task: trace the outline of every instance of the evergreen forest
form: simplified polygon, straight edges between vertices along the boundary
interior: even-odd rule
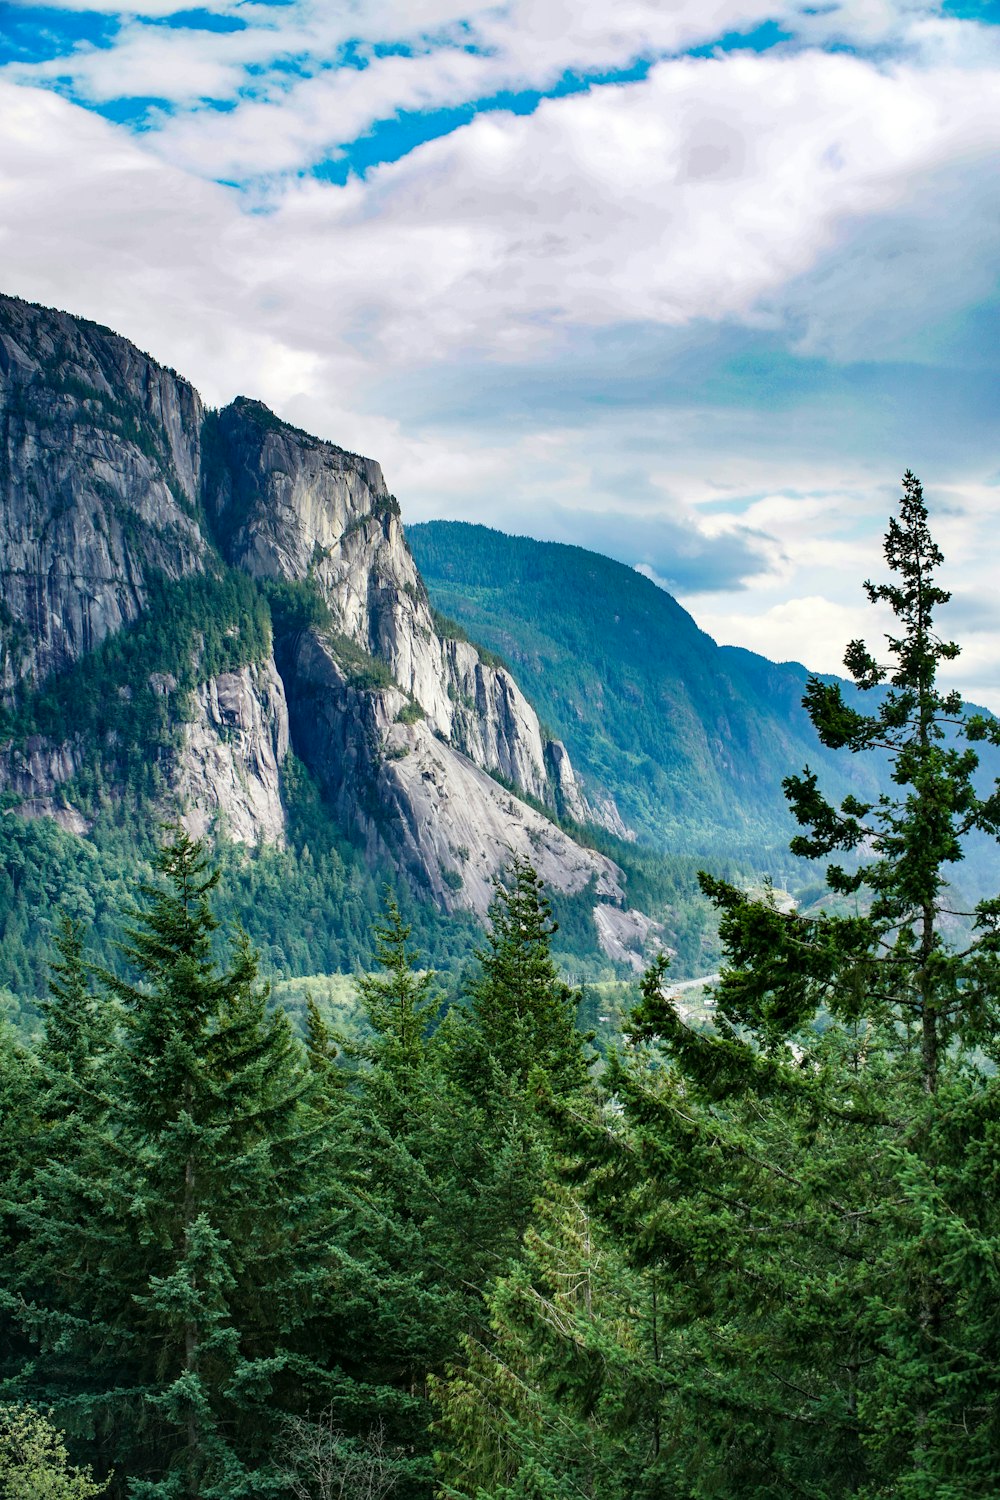
[[[966,1499],[1000,1494],[1000,895],[957,908],[955,875],[969,837],[1000,839],[1000,791],[977,778],[980,749],[1000,744],[1000,725],[940,685],[939,669],[959,654],[936,619],[948,600],[919,482],[909,473],[884,543],[889,580],[865,585],[896,623],[878,656],[857,640],[844,658],[854,687],[810,677],[805,709],[826,752],[890,766],[885,789],[828,797],[815,770],[790,768],[783,787],[796,829],[790,854],[814,865],[827,899],[799,909],[722,868],[698,877],[717,918],[724,961],[709,1022],[692,1016],[673,994],[666,956],[650,965],[616,1048],[580,1029],[581,997],[557,959],[560,918],[531,864],[515,859],[498,882],[485,935],[456,923],[448,985],[426,967],[405,895],[387,888],[364,948],[360,1027],[345,1035],[312,996],[294,1018],[277,1001],[233,897],[231,858],[174,828],[147,830],[149,877],[136,889],[108,875],[105,910],[54,898],[45,972],[37,971],[37,1015],[20,1012],[0,1028],[0,1496],[5,1500],[672,1500]],[[320,899],[370,901],[348,854],[334,850],[348,875]]]

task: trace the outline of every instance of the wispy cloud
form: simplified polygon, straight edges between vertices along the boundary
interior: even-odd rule
[[[0,83],[0,254],[5,289],[99,317],[187,373],[217,402],[245,390],[328,437],[381,458],[409,516],[461,515],[605,550],[677,588],[719,636],[835,667],[849,621],[865,626],[858,578],[877,569],[880,530],[904,465],[922,468],[930,493],[948,496],[940,525],[966,596],[977,691],[1000,655],[1000,624],[975,604],[991,595],[981,534],[995,524],[1000,230],[994,207],[999,138],[1000,29],[973,6],[877,0],[833,4],[627,0],[530,0],[258,4],[213,0],[193,10],[151,0],[128,7],[83,0],[54,9],[9,2]]]

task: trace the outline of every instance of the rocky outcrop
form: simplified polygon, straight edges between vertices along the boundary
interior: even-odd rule
[[[201,567],[206,547],[196,519],[200,464],[201,402],[193,388],[107,329],[0,296],[0,681],[0,694],[8,697],[18,681],[60,671],[141,612],[151,571],[175,578]]]
[[[637,834],[626,825],[613,798],[606,793],[588,800],[575,774],[567,751],[561,740],[548,741],[545,750],[546,762],[554,789],[557,810],[563,818],[580,825],[591,824],[604,828],[615,836],[627,842],[634,842]]]
[[[394,680],[419,701],[441,733],[450,733],[452,710],[426,592],[404,538],[397,501],[388,493],[379,465],[283,424],[261,404],[241,398],[214,418],[206,465],[206,505],[226,560],[257,578],[315,583],[331,612],[334,629],[388,665]]]
[[[413,884],[447,910],[470,909],[484,916],[493,894],[493,880],[514,853],[530,861],[554,890],[577,893],[593,880],[595,895],[619,903],[623,898],[623,876],[612,860],[577,845],[545,816],[526,804],[439,736],[427,720],[405,723],[408,698],[397,686],[370,691],[353,688],[331,645],[314,631],[300,637],[293,668],[287,673],[291,730],[297,748],[316,776],[338,814],[365,835],[371,854],[388,856]]]
[[[466,641],[446,640],[443,644],[446,678],[452,709],[449,740],[475,764],[504,778],[509,784],[545,803],[552,800],[540,727],[535,713],[508,670],[482,662],[476,647]]]
[[[637,838],[637,833],[625,823],[615,800],[609,793],[601,793],[584,800],[585,813],[584,822],[600,827],[625,842],[634,843]]]
[[[663,931],[662,925],[636,909],[626,909],[606,904],[598,904],[594,909],[594,919],[599,942],[604,952],[615,961],[629,965],[636,972],[642,972],[656,953],[662,950],[671,953],[659,939]]]
[[[546,760],[554,788],[557,808],[561,816],[571,821],[583,824],[588,820],[588,807],[579,784],[576,779],[568,753],[562,741],[552,740],[546,747]]]
[[[420,705],[433,728],[484,769],[501,775],[517,788],[543,801],[552,800],[537,717],[508,671],[483,662],[472,643],[438,636],[424,587],[403,534],[398,504],[388,491],[378,464],[282,424],[262,404],[241,398],[211,420],[206,448],[206,505],[227,561],[259,578],[313,584],[332,614],[332,628],[387,665],[395,681]]]
[[[193,833],[215,832],[251,845],[284,839],[280,769],[290,744],[315,775],[337,820],[444,909],[486,912],[496,875],[513,853],[530,860],[553,890],[575,892],[591,888],[602,909],[624,905],[623,876],[614,862],[581,847],[517,792],[583,823],[591,814],[562,745],[546,745],[536,715],[508,669],[469,642],[439,629],[378,464],[284,424],[260,403],[240,397],[221,412],[205,413],[193,388],[107,329],[0,297],[0,690],[61,671],[141,614],[154,576],[173,580],[225,565],[253,578],[275,602],[274,657],[260,663],[260,623],[253,662],[205,681],[188,696],[177,752],[165,769],[171,798]],[[80,819],[61,791],[96,748],[29,740],[0,751],[0,788],[19,798],[24,812],[58,816],[67,827]],[[159,697],[171,699],[177,683],[162,671],[149,679]],[[623,927],[603,923],[621,949],[628,945]],[[114,733],[96,751],[114,759]]]
[[[219,676],[198,688],[193,719],[185,725],[174,777],[174,790],[187,829],[195,838],[211,832],[248,845],[284,842],[285,818],[280,786],[280,768],[289,748],[288,717],[283,684],[272,660]]]
[[[595,894],[620,903],[624,895],[622,872],[609,858],[580,846],[540,812],[522,802],[466,758],[434,737],[425,725],[396,725],[387,734],[384,778],[390,795],[400,810],[400,822],[405,831],[404,848],[424,868],[430,893],[444,909],[467,908],[484,917],[494,892],[493,881],[513,855],[530,862],[551,890],[578,893],[592,881]]]
[[[10,800],[20,816],[27,818],[49,816],[71,832],[82,833],[89,830],[89,821],[71,803],[62,789],[79,773],[86,759],[86,747],[78,742],[68,741],[56,744],[41,736],[33,735],[20,744],[10,742],[0,745],[0,795]]]

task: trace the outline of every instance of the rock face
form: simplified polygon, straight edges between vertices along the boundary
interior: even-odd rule
[[[406,726],[395,724],[386,737],[385,778],[399,813],[404,849],[425,871],[430,891],[443,908],[467,907],[484,916],[493,894],[493,878],[513,854],[529,861],[549,887],[574,894],[593,882],[594,895],[614,903],[624,900],[622,872],[610,859],[579,846],[546,817],[517,799],[472,762],[435,738],[424,725]]]
[[[213,441],[206,445],[206,504],[227,561],[260,580],[312,581],[330,610],[335,630],[388,667],[393,678],[422,708],[432,727],[485,769],[496,772],[538,799],[551,800],[541,735],[536,715],[507,670],[483,663],[470,642],[442,639],[436,631],[427,596],[403,532],[398,504],[388,491],[379,465],[281,423],[260,403],[240,398],[214,419]]]
[[[174,788],[188,832],[197,838],[212,830],[222,831],[233,841],[249,844],[284,842],[285,820],[280,788],[280,768],[289,748],[288,719],[284,688],[272,659],[262,665],[247,666],[237,672],[225,673],[200,686],[196,696],[195,717],[184,726],[184,739],[175,770]]]
[[[89,828],[87,821],[59,790],[80,773],[85,761],[85,747],[70,740],[57,744],[38,735],[31,735],[19,744],[9,743],[0,747],[0,794],[16,800],[16,808],[19,815],[25,817],[49,816],[71,831],[81,833]]]
[[[581,823],[592,817],[562,744],[545,744],[537,717],[508,670],[437,624],[379,465],[284,424],[260,403],[240,397],[221,412],[205,412],[194,388],[107,329],[0,297],[0,689],[10,703],[140,616],[153,575],[176,581],[197,572],[246,574],[269,595],[309,602],[312,615],[275,614],[274,654],[202,682],[191,698],[168,779],[172,799],[195,834],[216,830],[247,844],[283,841],[281,767],[290,744],[319,781],[334,816],[442,908],[486,912],[494,876],[513,852],[526,856],[555,890],[577,892],[589,886],[604,910],[624,904],[623,876],[613,862],[579,846],[517,793]],[[82,826],[62,791],[94,749],[67,741],[28,740],[0,745],[0,789],[21,798],[24,813],[59,816],[66,826]],[[162,698],[174,691],[168,673],[147,679]],[[622,949],[621,921],[601,925]]]
[[[472,644],[450,639],[443,644],[447,686],[453,706],[450,725],[450,740],[478,766],[498,775],[517,788],[543,802],[553,802],[553,792],[547,772],[546,759],[538,718],[507,669],[483,663]]]
[[[141,613],[151,570],[175,579],[202,566],[206,545],[197,522],[202,404],[194,388],[106,329],[9,298],[0,298],[0,578],[0,693],[9,699],[13,686],[27,678],[41,679],[62,669]]]
[[[608,956],[619,962],[627,964],[640,974],[650,961],[664,946],[658,939],[663,930],[662,925],[635,909],[623,909],[605,904],[600,904],[594,907],[594,918],[601,947]]]
[[[514,853],[530,860],[545,881],[558,890],[577,892],[593,880],[595,896],[617,903],[623,900],[623,874],[603,855],[581,848],[550,820],[519,799],[437,734],[427,720],[406,724],[398,718],[409,702],[398,686],[371,692],[352,688],[328,643],[313,631],[301,636],[290,680],[290,722],[297,749],[318,776],[327,797],[341,816],[362,829],[372,852],[387,852],[416,885],[446,910],[470,909],[484,916],[493,894],[493,878]]]
[[[379,465],[282,424],[260,403],[240,398],[215,418],[215,438],[206,467],[206,505],[227,561],[260,580],[314,581],[332,614],[335,629],[371,655],[385,662],[397,682],[418,700],[442,733],[449,733],[453,714],[442,666],[441,645],[434,632],[426,592],[403,536],[398,503],[388,493]]]

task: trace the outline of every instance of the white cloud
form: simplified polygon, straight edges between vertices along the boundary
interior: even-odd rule
[[[123,7],[119,0],[61,0],[47,8],[54,11],[75,13],[84,12],[100,15],[132,17],[139,16],[157,19],[174,15],[184,7],[175,0],[129,0],[128,7]],[[241,0],[200,0],[197,9],[215,15],[228,15],[236,13],[242,9]],[[19,7],[29,10],[38,9],[37,0],[7,0],[15,9]]]
[[[1000,144],[1000,118],[989,105],[991,78],[898,69],[890,75],[854,58],[813,53],[785,59],[745,56],[660,64],[646,83],[544,103],[532,116],[488,115],[341,190],[313,182],[299,184],[281,198],[276,234],[293,231],[300,249],[312,244],[311,277],[318,300],[345,309],[342,327],[364,310],[364,335],[378,341],[382,358],[414,358],[425,353],[429,334],[440,352],[466,345],[508,356],[536,343],[542,330],[634,320],[679,325],[696,319],[781,321],[783,289],[844,243],[855,224],[888,221],[953,161],[980,180],[984,197]],[[983,266],[985,245],[1000,238],[995,220],[987,220],[968,249],[923,208],[907,217],[909,263],[922,297],[935,277],[935,256],[953,284],[966,256]],[[837,326],[842,312],[835,295],[828,300]]]
[[[853,608],[818,594],[788,599],[761,612],[714,609],[702,599],[685,601],[697,611],[698,623],[721,644],[740,645],[776,661],[797,660],[814,671],[843,675],[843,651],[848,641],[870,630],[871,622],[862,607]]]
[[[864,38],[873,29],[868,6],[847,6],[817,16],[800,0],[725,0],[706,8],[700,0],[679,0],[667,7],[656,0],[632,0],[613,9],[598,0],[514,0],[508,5],[363,3],[337,9],[307,0],[290,6],[215,4],[204,8],[248,22],[246,30],[230,32],[148,25],[177,8],[156,0],[122,10],[113,5],[81,6],[115,16],[120,26],[108,46],[80,45],[70,54],[36,64],[12,63],[6,71],[15,81],[70,86],[77,98],[98,103],[129,96],[165,97],[178,107],[178,115],[155,120],[162,154],[194,171],[228,180],[303,169],[401,111],[454,107],[512,89],[551,89],[567,73],[595,75],[680,52],[730,32],[747,32],[771,19],[819,43],[853,29]],[[955,38],[976,35],[985,29],[948,22],[925,34],[924,48],[964,51]],[[909,7],[881,6],[895,17],[894,34],[913,31]],[[350,42],[367,67],[335,67],[340,49]],[[386,44],[412,49],[412,55],[379,56],[375,49]],[[225,113],[198,108],[205,99],[233,104]],[[287,72],[288,60],[295,59],[304,77]]]
[[[274,184],[264,213],[205,177],[288,172],[393,109],[462,100],[504,80],[547,79],[572,56],[596,65],[704,31],[708,7],[639,4],[614,13],[587,0],[567,19],[557,3],[477,13],[480,35],[498,27],[491,55],[440,48],[304,80],[232,111],[185,116],[138,139],[43,89],[0,83],[0,250],[4,289],[98,318],[189,375],[212,402],[253,393],[301,425],[380,459],[408,517],[457,515],[603,549],[685,587],[694,615],[722,638],[836,671],[847,638],[872,629],[858,582],[879,569],[879,542],[898,467],[924,459],[896,449],[910,435],[892,406],[841,393],[831,407],[746,400],[746,388],[660,398],[655,365],[640,399],[626,406],[627,356],[614,381],[601,366],[599,330],[676,330],[690,352],[709,348],[719,329],[749,328],[814,360],[956,359],[949,321],[993,293],[1000,230],[992,204],[1000,121],[994,108],[996,69],[980,33],[896,5],[840,8],[869,37],[905,34],[907,54],[890,63],[812,51],[661,61],[647,80],[544,103],[531,117],[494,113],[340,188],[313,180]],[[95,98],[125,86],[185,97],[237,88],[247,61],[292,46],[332,45],[338,27],[412,27],[414,8],[340,12],[300,6],[281,30],[199,35],[128,24],[119,48],[79,62]],[[972,603],[963,624],[971,646],[959,666],[999,708],[1000,624],[981,613],[993,587],[988,548],[1000,498],[977,453],[922,472],[950,489],[941,542]],[[566,388],[562,417],[531,408],[540,385],[512,395],[520,370]],[[568,410],[580,360],[599,394]],[[457,7],[419,8],[424,27],[452,25]],[[747,24],[764,9],[748,3],[711,20]],[[497,412],[490,375],[509,384]],[[443,412],[462,386],[460,416]]]

